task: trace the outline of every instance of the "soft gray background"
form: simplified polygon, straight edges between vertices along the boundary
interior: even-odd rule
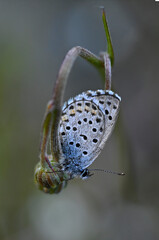
[[[158,125],[159,109],[159,4],[152,0],[136,0],[132,1],[120,0],[90,1],[20,0],[0,0],[0,240],[34,239],[57,240],[96,240],[115,240],[159,240],[159,159],[158,155],[159,147],[159,129]],[[85,181],[79,179],[71,181],[66,188],[58,195],[46,195],[36,189],[33,182],[34,167],[38,160],[39,141],[41,125],[46,104],[51,96],[52,89],[61,63],[68,50],[74,46],[79,45],[88,49],[97,54],[101,51],[106,49],[104,32],[99,5],[104,5],[106,10],[115,52],[115,65],[113,69],[113,84],[114,88],[122,98],[120,117],[113,133],[101,154],[91,167],[127,172],[126,176],[122,177],[101,173],[97,173],[91,178]],[[102,83],[98,74],[95,69],[82,59],[78,59],[71,73],[65,95],[66,99],[88,89],[94,90],[102,87]]]

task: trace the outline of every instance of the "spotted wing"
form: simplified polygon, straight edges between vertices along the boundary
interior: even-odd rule
[[[81,94],[70,100],[64,104],[60,124],[60,139],[62,151],[64,159],[68,159],[74,164],[80,167],[80,169],[84,169],[90,165],[97,157],[103,148],[106,141],[110,135],[113,129],[118,113],[119,109],[120,97],[116,94],[111,91],[98,90],[96,91],[88,91]]]

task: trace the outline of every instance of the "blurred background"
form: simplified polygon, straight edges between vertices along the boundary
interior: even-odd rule
[[[155,240],[159,239],[159,160],[158,153],[159,143],[158,139],[159,133],[158,120],[159,112],[159,4],[153,0],[136,0],[132,1],[118,0],[93,1],[89,0],[64,1],[48,0],[0,0],[0,240],[34,239],[57,240],[96,240],[113,239],[124,240]],[[97,160],[92,164],[91,168],[99,168],[117,171],[125,172],[127,176],[121,177],[114,175],[99,173],[84,181],[78,179],[70,181],[66,189],[57,195],[47,195],[36,189],[33,180],[34,168],[38,160],[41,125],[46,105],[51,96],[53,85],[63,59],[68,50],[74,46],[79,45],[88,49],[96,54],[106,49],[106,42],[99,5],[105,6],[115,54],[115,65],[113,69],[113,86],[115,90],[122,98],[120,115],[115,130]],[[82,59],[78,58],[69,78],[64,100],[88,89],[95,90],[103,87],[99,74],[95,69]]]

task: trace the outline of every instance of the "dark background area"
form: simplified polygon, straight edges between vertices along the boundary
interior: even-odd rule
[[[159,3],[152,0],[138,0],[130,1],[122,0],[92,1],[18,0],[0,0],[0,239],[5,240],[29,239],[48,240],[96,240],[113,239],[124,240],[159,240],[159,143],[158,139],[159,133],[158,121],[159,113]],[[85,181],[78,179],[70,181],[67,187],[58,195],[46,195],[35,188],[33,180],[34,167],[38,161],[39,147],[41,125],[46,104],[50,98],[57,74],[63,59],[68,50],[74,46],[79,45],[88,49],[97,54],[106,49],[106,43],[99,5],[104,5],[106,12],[113,43],[115,55],[115,65],[113,69],[113,86],[115,90],[122,98],[120,115],[114,132],[100,155],[90,167],[125,172],[127,176],[121,177],[109,174],[97,173],[91,178]],[[78,58],[69,78],[65,96],[65,100],[81,92],[89,89],[94,90],[102,88],[102,82],[98,73],[95,69],[82,59]]]

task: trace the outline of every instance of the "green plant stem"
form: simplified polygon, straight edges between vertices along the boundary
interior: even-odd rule
[[[106,18],[106,14],[103,6],[102,8],[102,18],[105,31],[106,35],[107,43],[107,52],[109,55],[111,62],[111,66],[113,66],[114,62],[114,53],[112,43],[110,34]]]

